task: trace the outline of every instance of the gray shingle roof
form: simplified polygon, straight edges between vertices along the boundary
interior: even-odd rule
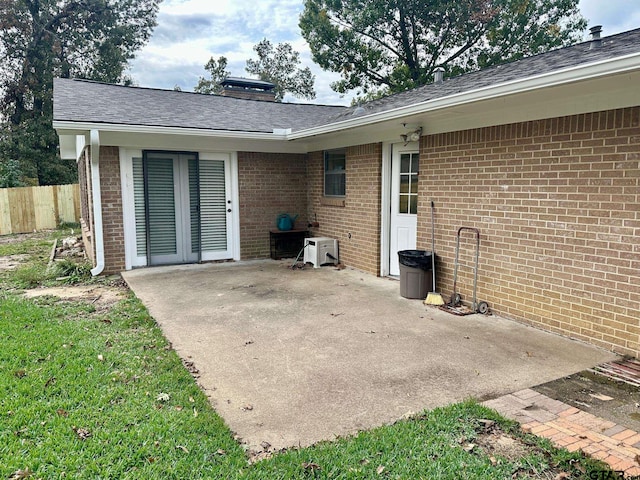
[[[303,129],[326,123],[345,107],[269,102],[176,91],[122,86],[75,79],[54,79],[54,121],[72,121],[77,122],[190,128],[216,130],[272,133],[274,129]]]
[[[112,85],[74,79],[55,79],[54,84],[54,120],[96,123],[190,128],[216,130],[272,133],[274,129],[291,129],[297,131],[317,126],[327,125],[352,118],[355,107],[348,107],[266,102],[184,92]],[[590,49],[590,41],[455,77],[438,84],[431,84],[364,104],[360,117],[386,111],[528,77],[639,52],[640,48],[640,28],[603,38],[600,48]]]
[[[481,70],[448,79],[439,84],[430,84],[411,90],[379,99],[362,105],[365,111],[358,116],[382,112],[477,89],[567,68],[595,62],[634,53],[640,52],[640,28],[608,37],[602,39],[601,47],[591,50],[589,41],[504,64],[486,68]],[[351,118],[356,107],[352,107],[339,113],[330,123]]]

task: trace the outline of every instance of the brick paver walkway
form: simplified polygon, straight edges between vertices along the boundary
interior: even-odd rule
[[[517,392],[484,402],[483,404],[498,411],[504,416],[519,422],[524,431],[550,439],[557,447],[563,447],[570,451],[580,450],[590,456],[604,461],[614,470],[625,472],[625,477],[640,476],[640,433],[593,415],[529,389],[525,389]]]

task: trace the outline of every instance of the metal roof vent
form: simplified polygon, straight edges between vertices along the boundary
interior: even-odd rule
[[[591,36],[591,40],[589,50],[593,50],[601,47],[602,43],[601,37],[602,27],[601,25],[596,25],[589,29]]]
[[[434,83],[436,84],[440,84],[443,82],[445,69],[442,66],[438,67],[434,70]]]
[[[365,114],[366,112],[365,108],[360,105],[358,105],[353,111],[352,116],[359,116]]]

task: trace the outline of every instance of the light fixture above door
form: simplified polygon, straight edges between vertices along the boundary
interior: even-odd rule
[[[406,144],[410,142],[415,142],[419,140],[423,130],[421,126],[412,131],[405,134],[401,134],[400,136],[405,143]]]

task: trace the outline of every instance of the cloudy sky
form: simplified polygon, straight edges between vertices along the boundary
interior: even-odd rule
[[[273,43],[288,42],[301,54],[303,65],[311,68],[316,77],[316,103],[331,104],[350,104],[351,96],[342,97],[330,89],[329,84],[340,77],[336,74],[323,71],[312,62],[308,46],[299,33],[298,18],[303,8],[303,0],[256,0],[245,2],[234,0],[164,0],[160,8],[157,26],[148,45],[137,56],[131,65],[130,72],[138,86],[171,89],[177,85],[183,90],[192,91],[201,76],[207,76],[203,66],[211,56],[217,58],[222,55],[228,58],[230,72],[236,76],[248,76],[244,69],[246,60],[255,56],[252,47],[265,37]],[[640,0],[580,0],[580,8],[590,25],[603,24],[603,34],[608,35],[640,27]]]

